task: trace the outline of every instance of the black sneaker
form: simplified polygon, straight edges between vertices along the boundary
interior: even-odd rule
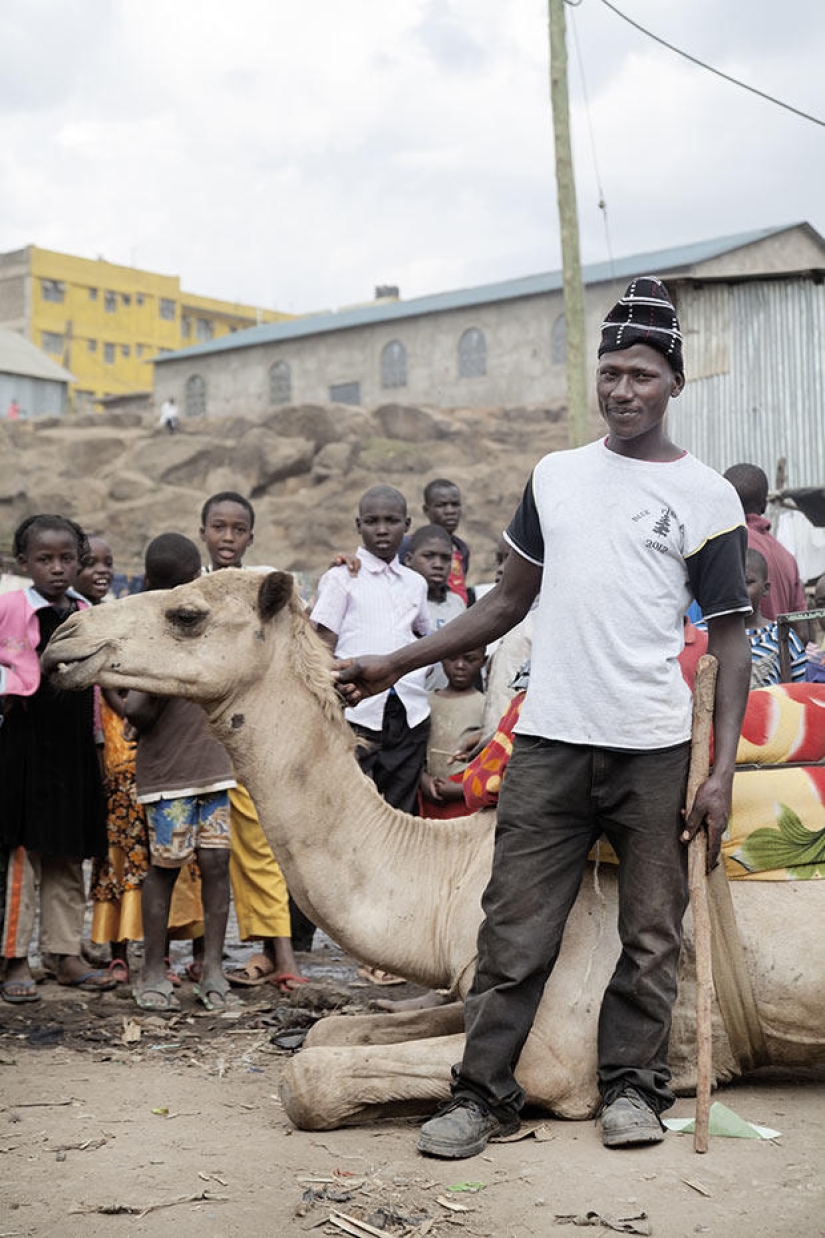
[[[601,1117],[602,1125],[602,1140],[605,1147],[615,1147],[658,1143],[664,1140],[666,1132],[658,1115],[635,1089],[629,1088],[603,1109]]]
[[[518,1116],[501,1120],[479,1102],[467,1097],[461,1097],[447,1103],[434,1118],[430,1119],[421,1129],[417,1150],[427,1155],[450,1159],[466,1158],[480,1154],[491,1137],[515,1134],[520,1124]]]

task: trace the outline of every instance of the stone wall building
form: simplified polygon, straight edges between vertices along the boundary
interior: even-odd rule
[[[403,301],[382,297],[375,304],[263,325],[155,359],[154,395],[156,404],[174,394],[185,417],[247,415],[260,416],[278,405],[335,402],[371,407],[391,401],[450,408],[534,404],[565,398],[566,388],[566,343],[561,271]],[[680,286],[701,287],[702,280],[731,281],[757,276],[777,277],[825,269],[825,241],[809,224],[803,223],[715,239],[583,267],[589,356],[595,358],[602,316],[635,274],[655,274],[670,282],[678,302]],[[691,322],[685,328],[687,368],[690,376]],[[703,356],[714,353],[714,340],[702,341]]]

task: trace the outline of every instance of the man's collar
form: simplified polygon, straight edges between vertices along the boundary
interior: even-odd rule
[[[769,532],[771,528],[771,521],[762,514],[752,513],[747,513],[746,518],[747,526],[755,529],[760,532]]]

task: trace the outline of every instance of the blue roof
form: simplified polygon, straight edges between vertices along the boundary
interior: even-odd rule
[[[563,287],[562,271],[558,270],[401,301],[378,302],[333,312],[326,312],[258,326],[229,334],[218,339],[152,358],[155,364],[369,325],[558,291]],[[761,240],[798,225],[784,225],[711,239],[668,249],[632,255],[609,262],[586,264],[582,267],[583,283],[594,284],[633,277],[642,272],[663,276]]]

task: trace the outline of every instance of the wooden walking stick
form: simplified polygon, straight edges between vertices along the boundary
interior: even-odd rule
[[[690,902],[694,927],[696,980],[697,1069],[694,1150],[703,1154],[708,1148],[712,1061],[711,1018],[713,991],[711,947],[711,927],[706,873],[707,853],[707,834],[703,825],[689,844],[688,869]],[[698,789],[708,776],[710,768],[710,741],[714,707],[717,664],[715,657],[706,654],[700,658],[695,679],[691,749],[686,801],[686,815],[690,815]]]

